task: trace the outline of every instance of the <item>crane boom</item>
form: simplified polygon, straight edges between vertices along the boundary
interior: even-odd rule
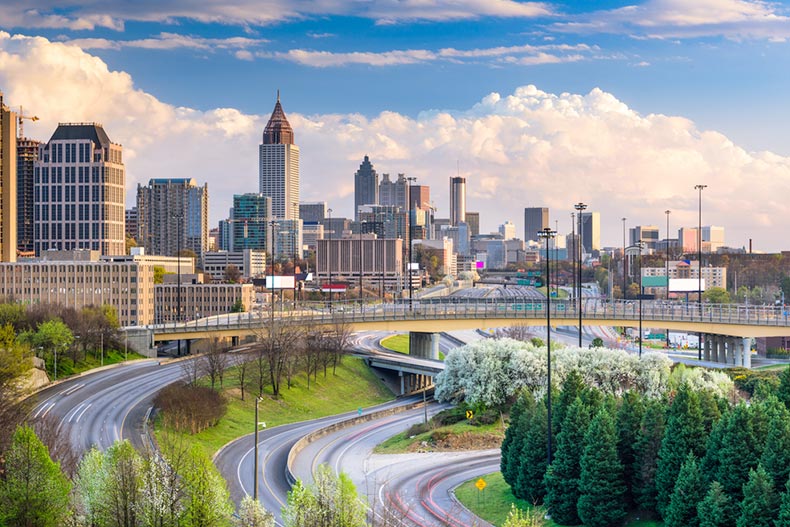
[[[20,106],[18,116],[18,138],[24,138],[23,127],[23,120],[26,119],[30,120],[34,122],[39,120],[39,117],[35,116],[29,116],[24,114],[22,105]]]

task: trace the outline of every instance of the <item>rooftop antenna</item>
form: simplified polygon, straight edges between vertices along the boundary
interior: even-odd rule
[[[277,102],[280,102],[280,91],[278,87],[277,92]]]

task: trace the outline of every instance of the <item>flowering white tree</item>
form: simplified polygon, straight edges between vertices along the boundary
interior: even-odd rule
[[[546,347],[536,347],[532,343],[506,339],[485,339],[454,350],[445,359],[445,370],[436,377],[436,396],[437,400],[496,406],[502,404],[527,387],[538,396],[545,392],[547,376]],[[628,390],[636,390],[650,397],[658,397],[677,384],[686,383],[697,389],[710,389],[719,395],[726,396],[733,390],[733,384],[726,375],[702,368],[675,368],[680,374],[672,374],[672,362],[664,355],[656,353],[644,353],[642,358],[624,351],[605,348],[581,348],[569,346],[552,349],[552,375],[555,385],[561,384],[569,371],[578,371],[588,385],[596,387],[607,393],[619,395]]]

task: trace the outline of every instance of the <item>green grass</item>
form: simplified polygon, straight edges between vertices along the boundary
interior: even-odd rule
[[[101,355],[98,351],[95,357],[92,352],[88,352],[82,360],[78,360],[76,364],[66,355],[59,354],[58,359],[58,379],[88,371],[102,366]],[[123,351],[111,350],[105,350],[103,364],[104,366],[121,363],[127,358]],[[128,360],[144,359],[146,357],[130,350],[128,353]],[[48,374],[53,371],[53,364],[51,360],[47,360],[46,366]]]
[[[411,437],[409,430],[403,432],[395,435],[389,438],[377,446],[374,450],[375,453],[384,454],[392,454],[403,453],[412,451],[410,447],[416,444],[420,444],[424,441],[430,442],[434,433],[440,435],[445,433],[459,435],[466,432],[474,434],[496,434],[505,437],[500,422],[488,425],[473,426],[463,421],[450,425],[437,427],[425,432],[417,434]]]
[[[311,378],[309,391],[304,373],[294,376],[290,390],[283,378],[280,398],[272,398],[270,385],[266,387],[263,399],[259,405],[259,420],[265,422],[270,427],[342,413],[379,404],[393,399],[393,395],[365,364],[361,359],[345,357],[334,375],[329,367],[326,379],[320,371],[316,381]],[[254,420],[255,398],[257,394],[257,382],[248,370],[245,394],[245,400],[241,402],[238,378],[238,370],[234,368],[226,372],[223,392],[228,399],[227,412],[217,425],[195,435],[183,434],[183,439],[189,443],[198,445],[211,457],[221,447],[232,440],[254,431]],[[157,424],[157,436],[159,436],[161,425]],[[208,385],[207,379],[203,379],[202,384]]]
[[[461,503],[478,516],[496,526],[501,526],[507,517],[512,504],[523,510],[531,510],[534,506],[513,496],[508,485],[503,479],[500,471],[481,476],[487,485],[481,493],[475,486],[479,476],[464,483],[455,489],[455,495]],[[652,520],[629,519],[625,524],[626,527],[662,527],[663,522]],[[552,527],[558,525],[550,520],[546,520],[546,527]],[[546,510],[542,507],[537,508],[543,516]]]
[[[404,334],[399,334],[384,338],[380,342],[382,347],[391,351],[405,354],[409,354],[409,333]]]
[[[783,370],[789,367],[787,363],[782,363],[780,364],[775,364],[765,365],[757,367],[752,368],[758,370]]]
[[[550,297],[553,299],[561,299],[568,298],[568,294],[566,290],[560,289],[558,292],[558,296],[556,296]],[[543,287],[535,288],[545,296],[547,295],[547,289],[544,285]],[[552,287],[552,291],[556,291],[553,289]]]

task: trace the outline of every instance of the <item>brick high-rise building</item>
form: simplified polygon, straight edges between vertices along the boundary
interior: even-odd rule
[[[281,105],[278,91],[275,107],[263,133],[263,140],[259,147],[259,177],[260,193],[271,198],[271,212],[274,218],[299,219],[299,188],[300,184],[299,165],[299,147],[294,144],[294,132],[286,117]]]
[[[103,255],[125,255],[125,170],[122,158],[123,150],[121,145],[111,142],[103,127],[96,123],[61,123],[45,146],[39,150],[39,158],[35,165],[34,200],[34,245],[36,254],[53,249],[63,250],[82,249],[98,250]]]

